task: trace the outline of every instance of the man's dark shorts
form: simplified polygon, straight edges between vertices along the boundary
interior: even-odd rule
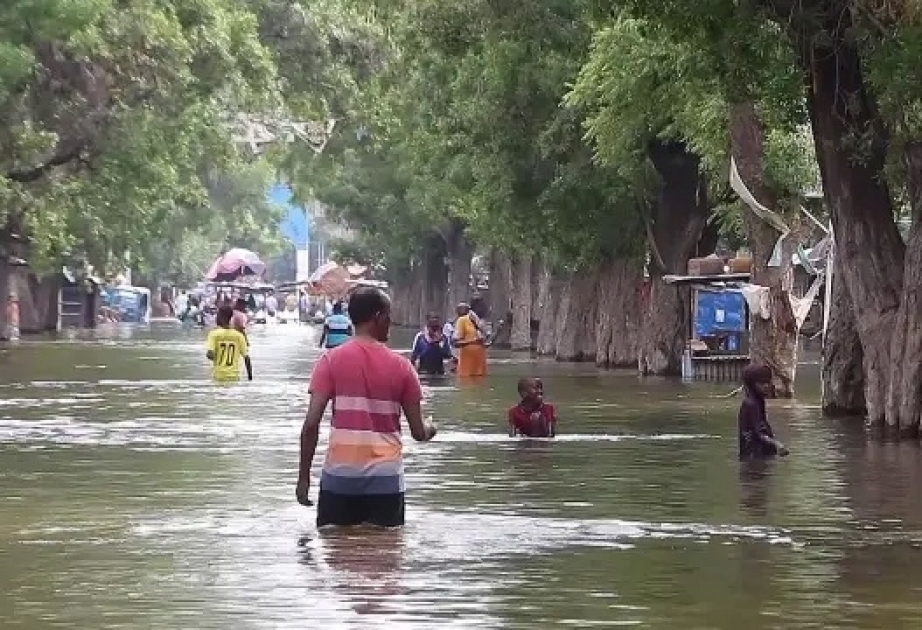
[[[331,525],[350,526],[367,524],[383,527],[399,527],[404,525],[405,511],[405,493],[377,495],[346,495],[327,492],[320,488],[317,507],[317,528]]]

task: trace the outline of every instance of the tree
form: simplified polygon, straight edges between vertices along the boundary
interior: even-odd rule
[[[140,1],[128,5],[104,0],[51,1],[39,3],[16,1],[6,3],[0,11],[0,58],[11,61],[0,75],[0,142],[4,151],[0,166],[0,193],[5,201],[0,232],[0,251],[27,249],[33,263],[87,260],[99,267],[139,252],[147,236],[206,207],[207,195],[198,174],[202,164],[217,168],[234,153],[223,122],[228,112],[267,107],[274,97],[275,71],[266,48],[258,41],[255,18],[243,1]],[[0,257],[0,307],[8,296],[9,271],[6,255]]]

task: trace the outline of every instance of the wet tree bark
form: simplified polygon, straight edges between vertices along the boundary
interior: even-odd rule
[[[903,369],[918,370],[918,354],[910,357],[901,351],[894,352],[891,342],[913,348],[920,347],[922,328],[919,311],[900,310],[901,298],[910,298],[903,287],[905,247],[893,217],[893,208],[884,173],[888,142],[882,123],[866,87],[858,50],[849,32],[852,26],[850,12],[838,12],[829,19],[823,39],[814,37],[804,44],[804,64],[811,84],[807,94],[818,160],[832,219],[841,266],[841,279],[845,284],[853,304],[857,329],[864,355],[865,393],[869,423],[905,435],[916,435],[921,411],[918,398],[912,390],[903,393],[902,381],[892,373]],[[854,159],[846,141],[856,133],[866,140],[861,161]],[[909,267],[907,290],[910,294],[922,285],[922,266]],[[910,239],[910,261],[919,261],[920,239],[914,233]]]
[[[462,301],[469,301],[471,292],[471,266],[473,255],[473,247],[466,236],[464,223],[456,219],[452,219],[446,231],[445,237],[449,282],[446,300],[441,309],[437,311],[443,318],[446,314],[453,313],[457,304]]]
[[[598,268],[569,273],[562,287],[555,323],[556,345],[554,355],[558,361],[576,362],[583,361],[594,361],[597,355],[596,332],[596,321],[598,300],[599,278]]]
[[[536,350],[539,355],[546,356],[556,355],[556,322],[560,300],[561,289],[559,280],[550,270],[544,268],[538,280],[539,293],[536,316],[538,320],[538,332],[536,344]]]
[[[684,287],[665,284],[662,279],[665,274],[684,274],[687,270],[687,263],[699,244],[709,212],[706,181],[700,169],[700,159],[682,143],[655,141],[648,147],[648,155],[660,177],[660,187],[647,237],[650,250],[649,279],[649,291],[645,303],[638,364],[640,374],[681,375],[681,362],[689,331],[690,307],[690,291]]]
[[[34,334],[56,330],[57,325],[58,293],[60,286],[60,277],[55,274],[40,276],[29,273],[18,273],[16,277],[20,311],[20,333],[25,334]]]
[[[532,267],[533,257],[527,253],[518,253],[513,257],[512,272],[512,311],[511,344],[512,350],[531,350],[531,331],[530,324],[532,317]]]
[[[490,255],[489,293],[491,316],[494,322],[494,326],[498,326],[494,342],[494,346],[508,349],[511,345],[511,330],[510,323],[512,283],[512,263],[510,257],[497,249],[493,249]],[[501,319],[503,325],[498,325]],[[454,304],[451,311],[454,312]]]
[[[2,245],[0,245],[0,341],[4,341],[8,340],[8,323],[7,311],[9,304],[9,296],[12,285],[12,268],[9,264],[5,255],[3,255]]]
[[[888,373],[888,396],[886,410],[887,424],[906,436],[918,436],[922,411],[922,144],[914,142],[909,144],[903,154],[907,169],[912,221],[906,244],[903,283],[896,323],[890,342],[891,360]]]
[[[597,278],[596,324],[595,337],[596,344],[595,363],[603,367],[636,367],[638,360],[640,321],[640,298],[643,279],[643,268],[640,260],[616,259],[602,263],[595,274]]]
[[[834,255],[834,265],[832,285],[831,302],[823,307],[830,309],[828,327],[823,345],[822,364],[822,408],[825,415],[836,417],[862,415],[866,413],[864,391],[863,353],[857,331],[852,301],[845,284],[841,278],[841,265],[837,251]]]
[[[439,233],[433,233],[426,238],[423,259],[424,291],[421,311],[417,320],[412,325],[421,326],[431,312],[441,316],[448,303],[448,291],[449,271],[446,262],[448,258],[447,243]]]
[[[773,375],[774,396],[788,398],[793,396],[797,361],[797,330],[793,312],[788,296],[793,284],[792,257],[796,245],[793,236],[783,240],[780,267],[769,267],[768,263],[780,233],[746,206],[744,213],[744,221],[753,256],[751,283],[769,288],[770,319],[765,320],[757,313],[751,313],[750,362],[772,367]],[[740,177],[757,201],[770,210],[778,212],[778,193],[764,179],[764,129],[752,101],[731,104],[730,122],[731,149]]]
[[[423,269],[420,261],[415,261],[405,273],[391,279],[392,307],[392,319],[394,324],[404,326],[416,326],[421,316],[424,287]]]

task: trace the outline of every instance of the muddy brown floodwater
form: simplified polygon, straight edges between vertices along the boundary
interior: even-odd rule
[[[802,400],[770,404],[776,430],[792,449],[790,459],[745,467],[735,460],[735,399],[720,398],[730,388],[668,382],[493,353],[489,379],[459,387],[452,381],[425,387],[425,406],[442,428],[435,443],[407,446],[408,524],[402,531],[317,535],[313,511],[293,502],[298,435],[306,397],[305,381],[318,354],[313,327],[280,326],[252,333],[257,381],[227,388],[211,385],[202,351],[203,333],[157,322],[149,330],[109,329],[68,340],[27,342],[0,351],[0,628],[124,629],[555,628],[629,625],[659,629],[922,628],[922,455],[917,445],[868,443],[861,432],[820,418],[813,367],[803,367]],[[515,401],[515,380],[523,374],[539,374],[561,414],[561,436],[552,441],[515,441],[504,436],[504,410]],[[392,345],[407,346],[410,336],[401,334]]]

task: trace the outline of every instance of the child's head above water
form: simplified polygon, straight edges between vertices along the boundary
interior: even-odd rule
[[[543,398],[543,383],[539,378],[529,377],[524,377],[519,380],[517,390],[523,402],[527,401],[535,403],[540,403]]]

